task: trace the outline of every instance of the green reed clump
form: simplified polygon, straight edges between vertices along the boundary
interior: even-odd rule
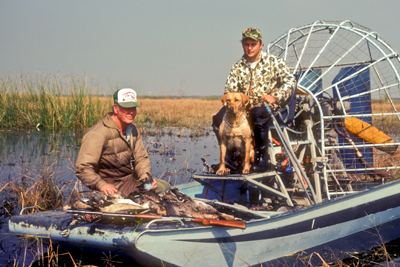
[[[60,128],[86,128],[91,126],[101,119],[104,114],[109,111],[112,104],[111,97],[100,96],[100,90],[92,81],[88,81],[86,76],[76,76],[71,75],[67,76],[42,76],[22,75],[14,79],[8,76],[4,77],[0,79],[0,101],[4,104],[0,106],[0,127],[37,127]]]

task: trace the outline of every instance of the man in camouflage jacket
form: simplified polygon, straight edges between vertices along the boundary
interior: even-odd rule
[[[256,145],[255,162],[252,168],[252,172],[261,172],[265,170],[266,166],[266,156],[267,149],[266,145],[267,135],[267,128],[270,118],[264,104],[268,104],[274,112],[278,111],[287,104],[296,88],[296,81],[294,75],[291,74],[284,60],[269,54],[261,50],[263,45],[261,32],[255,28],[247,28],[242,33],[242,46],[245,53],[240,60],[233,65],[227,79],[224,94],[235,92],[242,93],[248,96],[250,100],[247,107],[248,113],[248,119],[250,126],[254,132],[254,136]],[[213,128],[219,140],[218,131],[226,110],[223,107],[213,118]]]

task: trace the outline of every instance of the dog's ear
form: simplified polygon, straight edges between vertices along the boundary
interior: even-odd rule
[[[226,94],[221,97],[221,101],[224,106],[226,105],[226,99],[227,95]]]
[[[249,101],[249,97],[246,95],[242,93],[241,92],[242,102],[243,107],[247,106],[246,105]]]

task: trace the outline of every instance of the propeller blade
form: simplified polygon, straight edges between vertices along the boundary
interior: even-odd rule
[[[372,144],[387,144],[394,143],[394,140],[378,129],[370,124],[359,119],[355,117],[351,117],[349,118],[345,118],[345,126],[346,130],[354,135],[359,138],[368,142]],[[380,146],[376,148],[393,156],[396,151],[398,146]]]

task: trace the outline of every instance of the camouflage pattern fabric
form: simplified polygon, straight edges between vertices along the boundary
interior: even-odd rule
[[[252,69],[244,56],[237,62],[233,65],[226,82],[224,94],[232,92],[242,93],[249,96],[250,100],[247,108],[259,107],[265,105],[266,102],[261,99],[261,96],[268,94],[273,96],[278,101],[270,106],[274,112],[282,108],[286,105],[296,86],[296,81],[294,76],[290,72],[285,61],[279,58],[262,51],[254,69]]]
[[[242,34],[242,40],[246,38],[250,38],[256,41],[261,40],[262,40],[262,36],[260,31],[256,28],[255,28],[251,27],[253,28],[248,28],[243,31]]]

